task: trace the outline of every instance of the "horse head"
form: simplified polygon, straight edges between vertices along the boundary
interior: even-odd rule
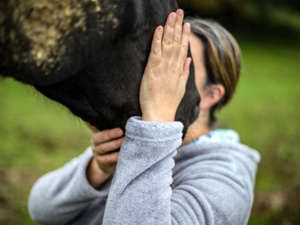
[[[150,50],[151,42],[154,30],[159,25],[163,25],[169,13],[175,11],[178,7],[175,0],[142,0],[54,0],[40,1],[2,0],[0,4],[0,75],[7,77],[12,77],[19,81],[33,86],[47,97],[67,107],[72,113],[102,130],[117,127],[125,128],[126,121],[132,116],[141,116],[141,111],[139,104],[139,89],[141,80]],[[195,85],[194,71],[191,67],[185,95],[178,108],[175,119],[183,123],[186,131],[189,124],[195,120],[198,114],[198,107],[200,98]]]

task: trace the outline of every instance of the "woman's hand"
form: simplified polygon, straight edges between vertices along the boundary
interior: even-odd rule
[[[87,169],[87,178],[89,182],[93,187],[97,188],[107,180],[116,171],[117,159],[118,161],[119,152],[114,151],[119,149],[124,139],[122,130],[118,128],[108,130],[100,131],[96,128],[88,124],[90,128],[94,133],[93,138],[92,136],[91,144],[94,156],[89,165]]]
[[[140,102],[142,113],[142,120],[157,122],[165,122],[174,121],[177,109],[184,95],[190,67],[191,58],[187,58],[190,30],[190,24],[184,24],[182,27],[184,12],[178,9],[176,13],[171,13],[168,18],[165,27],[159,26],[155,31],[152,43],[151,51],[146,68],[145,69],[140,88]]]

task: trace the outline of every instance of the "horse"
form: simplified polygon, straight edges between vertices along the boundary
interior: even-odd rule
[[[1,0],[0,5],[0,74],[4,77],[12,77],[21,82],[32,86],[47,97],[64,105],[75,115],[95,126],[101,130],[119,127],[125,130],[126,121],[132,116],[141,116],[141,111],[139,103],[139,91],[141,80],[147,61],[154,29],[159,25],[163,25],[169,13],[178,10],[177,0],[62,0],[33,0],[29,1],[15,0]],[[175,120],[180,121],[184,124],[184,134],[191,123],[196,119],[199,112],[199,105],[200,97],[195,84],[194,68],[192,63],[185,94],[177,110]],[[188,55],[192,56],[189,50]]]

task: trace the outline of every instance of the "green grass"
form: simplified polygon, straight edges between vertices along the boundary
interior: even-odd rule
[[[57,104],[50,101],[39,94],[32,88],[16,82],[10,79],[5,79],[0,81],[0,154],[0,170],[1,174],[0,183],[0,224],[34,224],[30,219],[27,210],[27,198],[31,187],[37,178],[48,171],[58,168],[83,151],[89,144],[91,133],[81,121],[73,116],[65,109]]]
[[[299,126],[300,110],[298,105],[300,100],[299,63],[299,45],[297,41],[291,41],[277,37],[267,37],[251,38],[240,34],[238,38],[243,54],[243,71],[235,97],[231,103],[218,114],[219,126],[234,129],[240,133],[242,142],[256,149],[261,153],[262,159],[259,167],[255,191],[256,197],[252,214],[249,224],[299,224],[299,211],[300,175],[299,171],[300,159],[300,131]],[[0,80],[0,173],[0,224],[12,225],[17,224],[34,224],[29,217],[26,204],[30,188],[37,178],[46,172],[57,168],[82,152],[89,144],[91,133],[81,121],[70,114],[66,109],[44,98],[30,87],[21,84],[9,79]]]
[[[300,173],[299,169],[300,161],[300,131],[299,126],[300,110],[299,106],[300,94],[299,70],[300,46],[298,42],[286,40],[279,37],[267,38],[265,37],[257,38],[253,40],[249,37],[241,37],[237,39],[240,43],[243,54],[243,68],[241,78],[233,102],[219,114],[220,126],[229,127],[236,130],[240,133],[242,142],[258,150],[262,157],[258,172],[256,187],[256,197],[252,216],[249,224],[295,224],[300,222],[300,217],[298,213],[300,210],[299,202],[300,198]]]

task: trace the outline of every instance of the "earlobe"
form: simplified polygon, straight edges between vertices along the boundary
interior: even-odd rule
[[[204,109],[206,108],[210,108],[216,104],[222,99],[225,94],[225,89],[223,85],[219,84],[213,84],[206,88],[206,89],[201,97],[200,108]]]

